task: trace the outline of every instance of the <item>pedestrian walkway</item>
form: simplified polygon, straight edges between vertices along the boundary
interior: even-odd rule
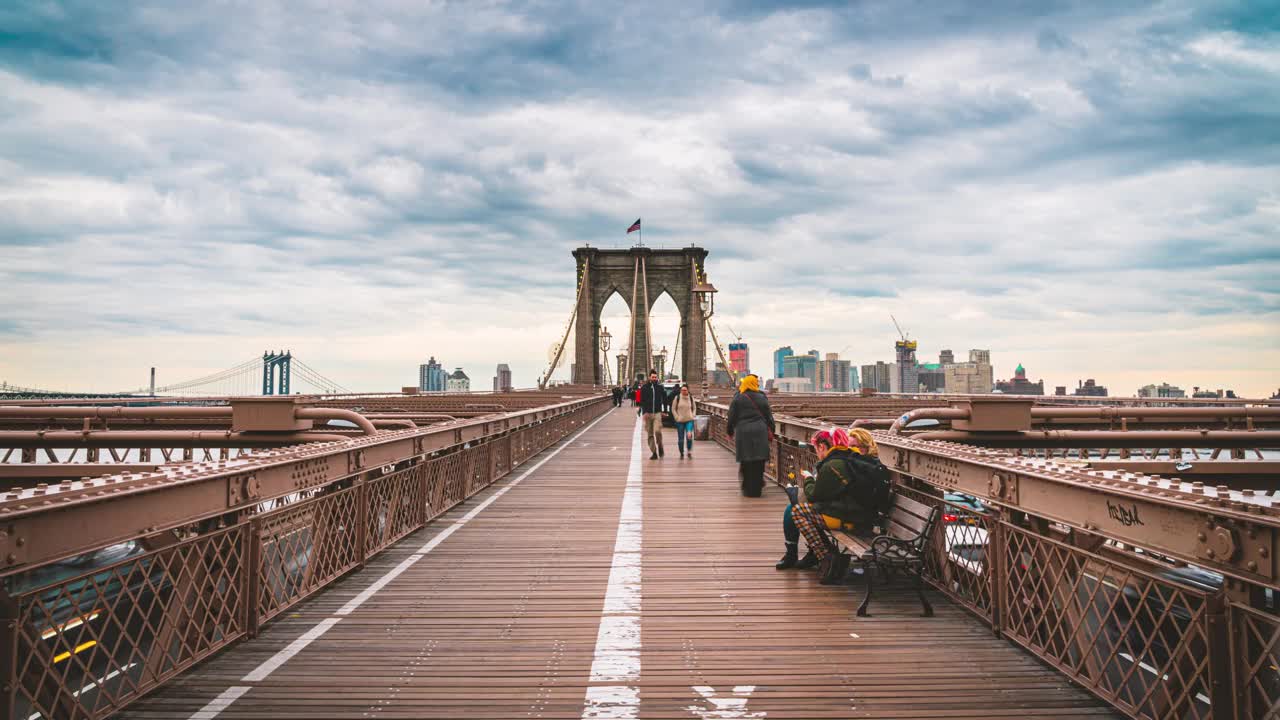
[[[870,619],[852,616],[862,589],[821,587],[812,573],[772,569],[783,548],[779,524],[785,496],[772,487],[761,500],[739,497],[733,456],[711,442],[696,443],[694,459],[649,460],[634,412],[625,405],[524,465],[506,479],[380,555],[375,562],[268,625],[260,637],[231,648],[125,710],[122,718],[521,718],[1114,717],[1113,711],[935,594],[936,618],[919,618],[919,605],[910,589],[878,591]]]

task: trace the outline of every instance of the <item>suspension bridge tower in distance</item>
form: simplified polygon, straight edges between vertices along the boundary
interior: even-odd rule
[[[680,372],[684,383],[702,383],[705,367],[705,322],[693,290],[703,276],[707,250],[694,246],[677,249],[665,249],[637,246],[627,249],[579,248],[573,251],[582,285],[578,295],[575,322],[574,383],[599,385],[604,381],[601,375],[600,318],[604,305],[617,292],[628,305],[631,315],[630,332],[614,334],[624,343],[618,348],[632,359],[627,378],[619,375],[618,381],[626,383],[648,372],[653,346],[649,320],[652,306],[664,292],[672,298],[681,316],[679,342],[683,350]]]
[[[264,350],[262,370],[262,395],[267,396],[275,394],[290,395],[290,385],[292,358],[291,352],[280,352],[274,353]]]

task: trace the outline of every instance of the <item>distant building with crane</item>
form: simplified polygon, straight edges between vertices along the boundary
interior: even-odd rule
[[[919,383],[916,353],[918,343],[914,340],[910,340],[906,332],[902,330],[895,317],[890,315],[900,337],[895,343],[895,367],[890,378],[890,392],[897,392],[912,393],[919,392]]]
[[[748,344],[744,342],[734,342],[728,344],[730,367],[739,376],[750,372],[749,349]]]
[[[734,340],[728,344],[729,358],[729,366],[736,376],[740,377],[750,373],[749,347],[747,343],[743,342],[742,335],[731,327],[727,327]]]

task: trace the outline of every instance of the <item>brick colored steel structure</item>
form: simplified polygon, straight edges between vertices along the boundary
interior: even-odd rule
[[[4,413],[34,452],[64,451],[77,431],[36,425],[80,422],[80,444],[94,444],[99,422],[128,422],[132,451],[181,450],[184,461],[131,463],[123,473],[106,462],[50,463],[52,481],[24,484],[0,496],[0,719],[107,717],[267,623],[609,409],[610,399],[585,387],[558,391],[449,398],[389,395],[237,402],[206,407],[103,408],[91,403],[74,410],[39,404]],[[1234,433],[1225,446],[1271,447],[1273,411],[1236,404],[1215,408],[1082,408],[1068,412],[1015,401],[955,397],[947,407],[909,408],[902,428],[873,430],[900,493],[943,509],[945,519],[928,542],[927,575],[934,586],[1007,638],[1128,715],[1143,718],[1280,718],[1280,620],[1274,598],[1280,587],[1280,505],[1248,486],[1204,481],[1233,472],[1246,482],[1275,476],[1273,462],[1221,461],[1199,480],[1140,470],[1177,462],[1152,453],[1112,461],[1083,452],[1075,459],[998,447],[1026,439],[1034,420],[1245,423],[1243,427],[1200,433]],[[808,439],[821,423],[780,414],[768,472],[782,483],[814,464]],[[1110,431],[1092,430],[1078,447],[1174,447],[1186,431],[1131,430],[1124,424]],[[714,439],[725,445],[725,404],[705,403]],[[218,428],[147,429],[151,422],[219,423]],[[908,421],[932,415],[950,428],[915,432]],[[822,412],[858,416],[863,408],[828,404]],[[981,512],[946,495],[958,492],[981,500]],[[314,424],[332,418],[352,421],[345,431]],[[393,416],[384,428],[357,411],[370,412]],[[77,464],[106,474],[66,477]],[[110,437],[99,450],[121,451]]]
[[[535,407],[413,429],[391,429],[357,437],[331,437],[213,460],[160,465],[147,471],[104,475],[11,490],[0,498],[0,681],[0,718],[101,718],[109,715],[229,644],[256,635],[261,625],[351,571],[388,546],[494,482],[533,455],[588,423],[612,405],[606,396],[577,394]],[[297,443],[296,415],[335,415],[297,408],[285,397],[289,429],[279,433],[278,443]],[[154,410],[154,414],[199,416],[211,410]]]
[[[1280,620],[1274,598],[1280,587],[1280,504],[1270,495],[1118,469],[1094,469],[1083,463],[1017,456],[998,450],[879,431],[873,433],[899,492],[941,508],[951,522],[936,526],[927,565],[929,582],[990,625],[995,632],[1024,647],[1121,711],[1135,718],[1280,718]],[[780,415],[768,473],[780,484],[791,482],[816,461],[807,440],[822,424]],[[725,429],[726,404],[708,404],[713,439],[731,448]],[[946,500],[946,493],[959,493],[980,499],[984,512]],[[1218,587],[1197,580],[1220,575]]]

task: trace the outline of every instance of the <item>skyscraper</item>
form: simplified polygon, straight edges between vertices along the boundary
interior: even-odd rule
[[[793,349],[789,346],[783,346],[774,351],[773,355],[774,363],[774,378],[781,378],[785,376],[783,367],[784,359],[794,355]]]
[[[896,371],[891,386],[894,392],[914,393],[919,391],[918,371],[916,357],[917,341],[904,339],[895,342],[895,359]]]
[[[729,356],[729,363],[731,368],[739,377],[750,372],[749,351],[748,344],[743,342],[737,342],[728,344]]]
[[[850,361],[839,359],[838,353],[827,353],[824,360],[818,363],[818,392],[849,392]]]
[[[939,363],[940,365],[944,366],[955,363],[954,352],[948,349],[940,350]]]
[[[419,365],[419,390],[426,392],[444,392],[447,388],[448,373],[443,370],[443,366],[432,356],[426,364]]]
[[[493,383],[494,392],[509,392],[513,389],[512,380],[512,375],[509,366],[504,363],[497,365],[496,372]]]
[[[861,384],[863,388],[874,390],[878,392],[890,392],[890,364],[881,361],[875,363],[861,366]]]
[[[806,378],[810,381],[810,386],[815,390],[819,389],[818,378],[818,362],[816,357],[810,354],[794,355],[784,358],[784,367],[783,378],[793,377]]]

